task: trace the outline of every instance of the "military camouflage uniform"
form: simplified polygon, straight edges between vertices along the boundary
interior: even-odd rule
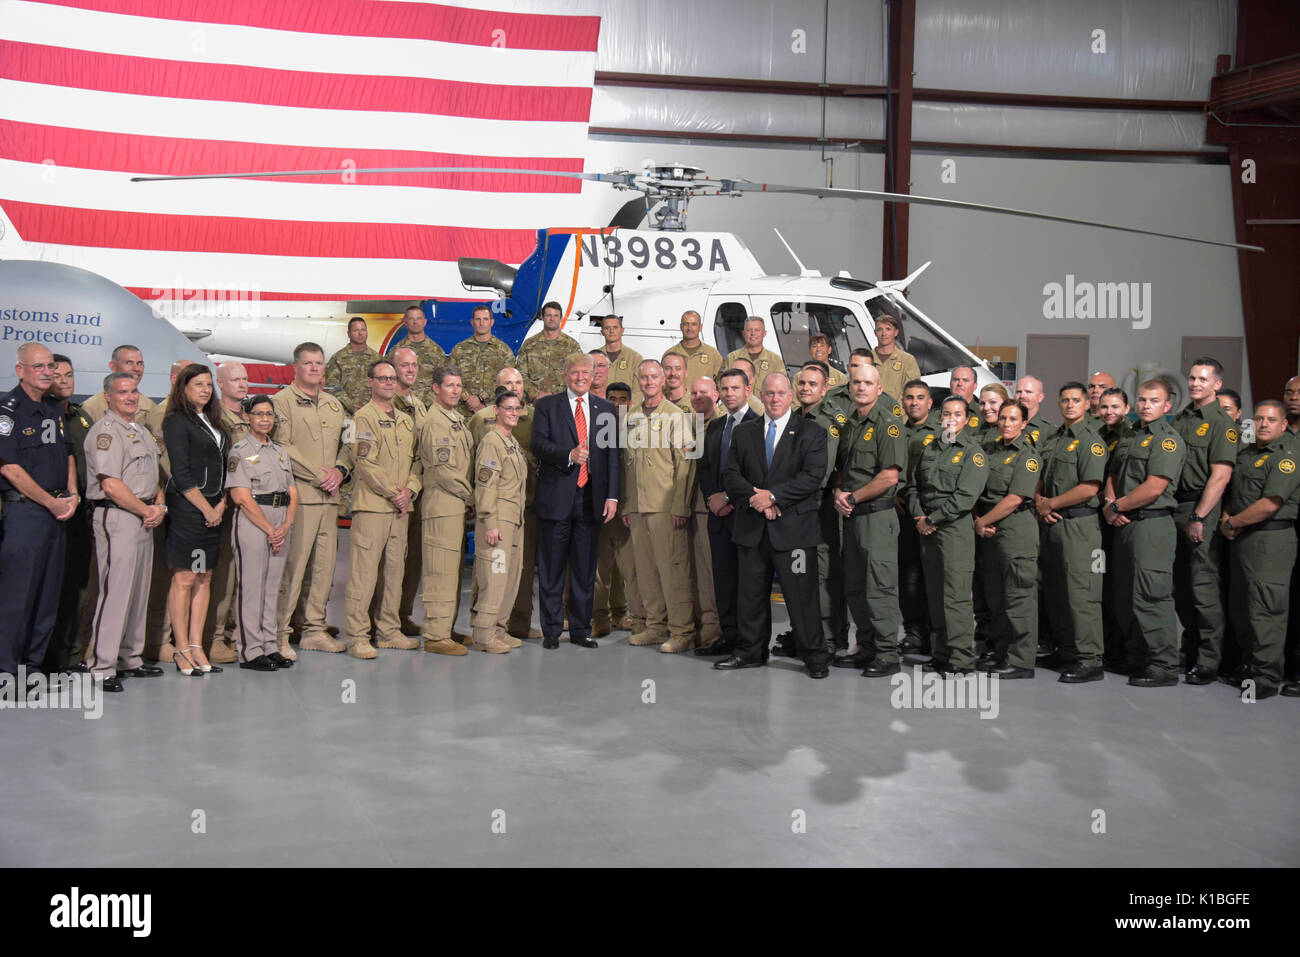
[[[450,362],[462,371],[463,395],[474,395],[485,405],[491,405],[494,397],[496,376],[502,369],[514,364],[514,354],[502,340],[493,336],[483,343],[471,337],[454,346],[450,356]],[[463,397],[458,410],[466,419],[474,414]]]
[[[368,347],[359,352],[353,352],[349,344],[330,357],[326,365],[325,376],[325,389],[339,400],[349,416],[354,415],[357,409],[370,400],[370,391],[367,380],[371,365],[382,357],[376,351]]]
[[[424,339],[418,343],[411,340],[409,336],[401,341],[397,346],[409,348],[416,352],[419,364],[419,371],[413,390],[426,405],[430,407],[434,404],[433,385],[434,370],[447,363],[446,353],[439,345],[426,335]]]
[[[577,341],[562,332],[553,340],[546,339],[544,332],[528,338],[520,347],[515,363],[524,381],[525,391],[529,401],[535,401],[540,392],[557,393],[564,389],[564,363],[566,356],[582,351]]]

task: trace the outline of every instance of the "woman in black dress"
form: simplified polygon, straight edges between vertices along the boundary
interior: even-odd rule
[[[167,601],[175,647],[175,663],[181,674],[197,676],[224,670],[210,664],[202,648],[202,635],[209,602],[211,577],[219,559],[220,529],[226,506],[225,497],[226,462],[229,440],[222,426],[221,408],[208,367],[192,363],[177,376],[169,398],[163,431],[172,473],[165,490],[168,514],[165,538],[166,564],[173,572]]]

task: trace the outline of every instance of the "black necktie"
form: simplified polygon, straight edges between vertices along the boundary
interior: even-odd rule
[[[718,480],[721,485],[724,468],[730,445],[732,429],[734,424],[734,417],[728,413],[724,429],[721,445],[721,452],[718,470]]]

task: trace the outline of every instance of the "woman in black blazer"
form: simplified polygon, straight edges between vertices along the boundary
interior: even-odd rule
[[[177,376],[168,401],[168,411],[163,423],[163,434],[171,465],[171,476],[165,490],[168,513],[165,535],[166,564],[173,570],[168,599],[177,670],[188,676],[224,670],[210,664],[202,648],[202,635],[209,602],[211,577],[219,559],[220,529],[226,506],[225,498],[226,456],[230,442],[222,426],[221,408],[209,369],[201,364],[190,364]]]

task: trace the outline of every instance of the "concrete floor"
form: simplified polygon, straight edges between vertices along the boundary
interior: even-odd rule
[[[896,710],[888,681],[833,669],[828,680],[812,682],[796,664],[776,659],[769,668],[721,675],[702,659],[630,647],[619,631],[592,650],[530,643],[507,656],[448,657],[384,650],[374,662],[310,652],[290,671],[266,675],[237,669],[196,681],[178,675],[130,680],[125,694],[107,696],[103,718],[88,721],[75,711],[8,711],[0,716],[0,866],[701,865],[1276,866],[1300,864],[1300,701],[1278,698],[1247,706],[1227,687],[1134,690],[1112,675],[1102,684],[1063,686],[1049,674],[1001,686],[999,716],[982,720],[976,711]],[[347,549],[344,532],[330,619],[341,623]],[[342,701],[347,682],[355,682],[355,704]],[[646,681],[653,681],[654,703],[644,703]]]

